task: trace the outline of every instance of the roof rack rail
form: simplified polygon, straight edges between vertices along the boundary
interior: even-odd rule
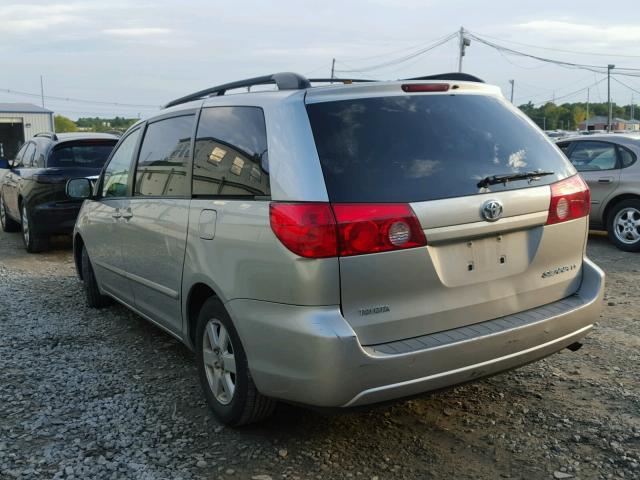
[[[35,134],[34,137],[44,137],[49,138],[54,141],[57,141],[58,139],[57,135],[53,132],[42,132]]]
[[[314,78],[307,80],[311,83],[341,83],[346,84],[366,82],[376,82],[379,80],[366,79],[344,78]]]
[[[447,73],[404,79],[402,79],[406,81],[417,80],[441,80],[464,81],[477,82],[481,83],[485,83],[483,80],[473,75],[468,74],[459,72],[453,72]]]
[[[191,101],[201,99],[212,96],[220,96],[225,94],[227,90],[262,85],[275,84],[279,90],[295,90],[308,88],[311,86],[309,81],[305,77],[295,73],[287,72],[283,72],[270,75],[232,82],[202,90],[167,103],[164,108],[171,107]]]

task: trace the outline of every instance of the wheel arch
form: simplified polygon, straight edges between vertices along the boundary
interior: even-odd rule
[[[80,279],[84,280],[82,273],[82,249],[84,246],[84,241],[82,237],[79,233],[75,233],[73,237],[73,254],[74,262],[77,274]]]
[[[196,339],[195,339],[197,327],[198,316],[201,309],[204,304],[209,298],[213,297],[221,299],[221,298],[211,286],[206,283],[200,281],[191,286],[187,297],[186,308],[187,331],[185,337],[191,348],[195,349]]]
[[[609,228],[608,227],[609,221],[609,216],[616,205],[623,201],[631,199],[640,200],[640,195],[632,193],[624,193],[617,195],[608,201],[603,211],[602,218],[602,222],[605,229]]]

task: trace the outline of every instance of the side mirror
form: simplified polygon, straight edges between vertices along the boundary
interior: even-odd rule
[[[68,180],[66,186],[66,193],[69,198],[74,199],[86,199],[92,197],[92,184],[90,180],[86,178],[75,178]]]
[[[0,158],[0,169],[8,169],[10,168],[9,161],[5,158]]]

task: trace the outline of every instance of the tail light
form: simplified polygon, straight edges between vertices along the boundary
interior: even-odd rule
[[[346,256],[373,253],[417,247],[426,245],[426,239],[417,219],[410,206],[406,204],[334,204],[332,206],[338,226],[338,244],[340,256]]]
[[[337,256],[337,239],[335,218],[329,204],[323,203],[302,203],[298,204],[272,203],[270,207],[270,221],[273,232],[285,247],[300,256],[310,258],[323,258]]]
[[[272,203],[270,207],[270,219],[272,230],[285,247],[302,257],[313,258],[322,258],[340,256],[349,256],[418,247],[426,245],[426,239],[417,219],[410,206],[405,204],[339,204],[317,203]]]
[[[408,93],[415,92],[435,92],[448,91],[450,86],[445,83],[431,83],[427,84],[403,84],[401,87],[403,91]]]
[[[590,210],[590,192],[588,186],[578,174],[558,182],[551,185],[551,199],[547,223],[549,225],[563,222],[583,217],[588,215]]]

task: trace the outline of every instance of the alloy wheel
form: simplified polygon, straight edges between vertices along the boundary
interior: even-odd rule
[[[207,322],[203,339],[203,358],[206,375],[210,389],[218,402],[223,405],[227,405],[232,401],[236,386],[236,364],[233,346],[228,332],[222,323],[216,319],[212,319]]]
[[[621,242],[627,244],[634,244],[640,241],[640,212],[637,208],[629,207],[619,211],[615,217],[613,222],[614,232],[617,239]]]
[[[23,205],[22,210],[22,217],[21,221],[22,225],[22,231],[25,244],[25,245],[29,245],[30,234],[30,230],[26,206]]]

